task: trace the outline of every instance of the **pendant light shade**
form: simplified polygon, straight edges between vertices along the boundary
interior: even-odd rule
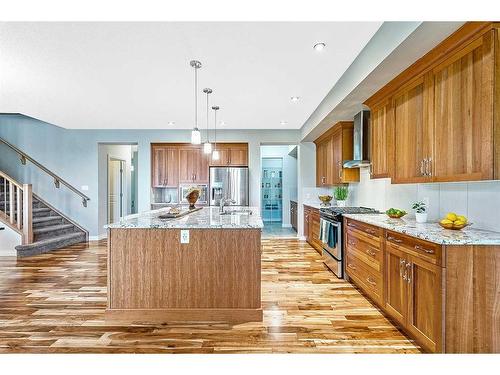
[[[214,111],[214,149],[212,153],[212,160],[214,160],[216,161],[220,159],[220,155],[218,150],[217,149],[217,134],[216,130],[217,118],[217,110],[221,109],[218,107],[220,106],[213,106],[212,108]]]
[[[209,136],[209,96],[212,92],[212,89],[208,88],[206,88],[202,91],[206,94],[206,117],[207,135],[206,140],[203,145],[203,150],[205,154],[210,154],[212,151],[212,144],[210,143]]]
[[[191,143],[194,144],[201,144],[201,134],[198,128],[196,128],[192,130],[191,135]]]
[[[192,130],[191,137],[191,143],[194,144],[201,144],[201,134],[198,128],[198,124],[197,119],[198,121],[197,112],[197,93],[198,95],[197,89],[198,91],[197,82],[197,70],[201,68],[202,64],[198,61],[197,60],[193,60],[190,62],[190,66],[194,68],[195,76],[194,82],[195,96],[195,120],[194,129]]]

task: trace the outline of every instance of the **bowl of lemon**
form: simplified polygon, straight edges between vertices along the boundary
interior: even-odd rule
[[[450,212],[440,221],[439,220],[439,225],[445,229],[460,230],[472,224],[468,223],[467,217],[466,217],[462,215],[457,215],[456,213]]]

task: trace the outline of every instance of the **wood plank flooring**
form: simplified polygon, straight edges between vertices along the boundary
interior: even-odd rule
[[[113,324],[104,320],[106,301],[106,242],[92,242],[88,245],[76,245],[50,253],[22,259],[0,257],[0,353],[274,353],[419,353],[421,348],[397,329],[353,285],[337,279],[323,264],[318,253],[306,243],[298,240],[263,239],[262,278],[263,322],[234,325],[209,323],[182,323],[154,324],[136,322],[126,325]]]

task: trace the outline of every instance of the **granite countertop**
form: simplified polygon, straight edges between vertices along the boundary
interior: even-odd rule
[[[486,230],[476,229],[472,226],[459,230],[452,230],[441,228],[437,222],[420,224],[412,218],[392,219],[384,214],[345,214],[344,217],[350,218],[362,222],[425,240],[442,245],[500,245],[500,232],[495,232]]]
[[[164,208],[127,216],[123,218],[118,222],[107,225],[106,228],[138,228],[142,229],[149,228],[168,229],[172,228],[185,229],[258,229],[263,228],[263,224],[260,214],[259,209],[255,207],[240,207],[226,206],[224,211],[233,211],[252,210],[252,215],[244,214],[220,215],[219,211],[219,207],[203,207],[202,209],[178,218],[168,219],[160,219],[158,216],[164,213],[168,212],[169,208]]]

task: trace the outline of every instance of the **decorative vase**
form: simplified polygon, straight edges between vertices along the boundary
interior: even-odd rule
[[[416,222],[419,223],[426,223],[427,221],[427,215],[429,215],[425,212],[426,213],[417,213],[415,214]]]
[[[337,200],[336,203],[338,207],[345,207],[346,205],[346,200]]]
[[[192,190],[187,196],[186,194],[186,198],[189,204],[189,209],[193,209],[195,208],[195,204],[199,197],[200,193],[200,191],[198,190]]]

